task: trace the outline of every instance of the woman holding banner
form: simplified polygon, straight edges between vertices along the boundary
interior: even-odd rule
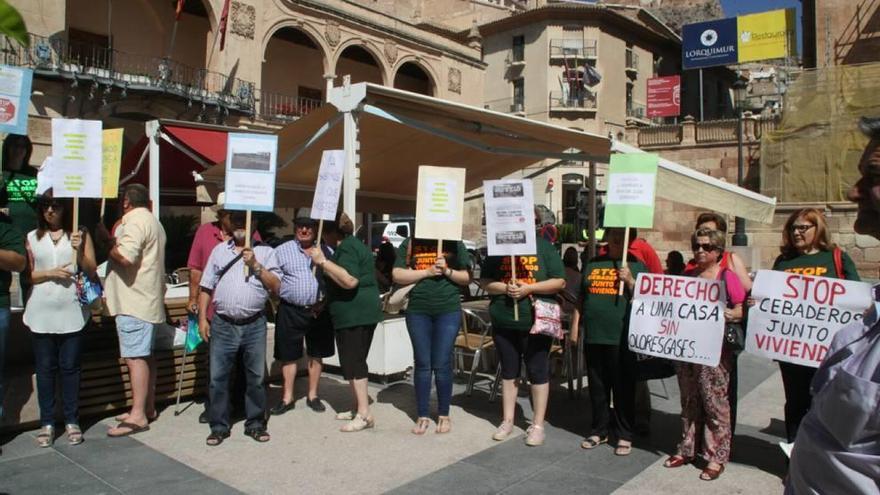
[[[580,446],[585,449],[592,449],[608,441],[610,433],[616,443],[615,454],[619,456],[629,455],[632,450],[633,427],[635,422],[636,363],[634,354],[629,351],[627,342],[630,301],[637,273],[648,272],[647,267],[633,256],[628,254],[628,266],[621,269],[620,264],[624,251],[624,228],[608,228],[605,235],[608,245],[607,252],[594,258],[585,266],[581,276],[579,302],[572,313],[570,340],[577,342],[582,313],[585,318],[585,348],[592,417],[592,423],[590,433]],[[625,283],[624,295],[619,295],[618,288],[621,281]],[[637,237],[636,229],[630,228],[632,239]],[[615,407],[611,410],[612,394]]]
[[[349,421],[339,430],[343,432],[355,432],[374,427],[374,420],[369,410],[367,358],[377,323],[382,319],[373,256],[369,248],[353,236],[354,224],[345,213],[339,213],[335,222],[325,222],[323,228],[324,243],[335,250],[333,260],[326,258],[319,246],[313,246],[309,253],[315,265],[319,266],[330,282],[327,287],[327,299],[335,333],[340,363],[344,378],[349,380],[356,407],[354,411],[337,414],[337,419]]]
[[[783,227],[781,253],[773,265],[773,270],[804,275],[827,277],[859,281],[860,277],[851,258],[831,242],[825,218],[822,212],[814,208],[805,208],[792,213]],[[787,441],[793,443],[801,421],[811,406],[812,398],[810,387],[817,368],[779,361],[779,365],[782,377],[786,402],[784,407]]]
[[[27,234],[26,246],[33,285],[32,293],[23,316],[23,322],[30,328],[33,339],[41,429],[37,436],[37,442],[40,447],[50,447],[54,440],[56,379],[59,371],[66,433],[69,444],[76,445],[83,441],[83,435],[79,425],[78,410],[83,332],[91,313],[78,299],[75,278],[75,269],[71,266],[74,260],[84,274],[94,275],[96,268],[94,247],[86,229],[71,231],[72,213],[70,201],[53,198],[49,193],[38,199],[38,227]]]
[[[412,433],[422,435],[429,429],[430,421],[428,416],[432,373],[436,382],[438,410],[437,433],[448,433],[451,428],[449,413],[452,391],[452,351],[461,321],[460,287],[470,284],[470,275],[468,268],[469,255],[462,241],[445,241],[442,247],[442,256],[438,256],[438,241],[409,238],[400,244],[392,273],[394,282],[400,285],[416,284],[409,293],[409,301],[406,312],[406,325],[412,343],[415,363],[414,380],[418,417]]]
[[[493,436],[494,440],[500,441],[506,439],[513,431],[513,426],[521,361],[525,361],[530,384],[534,415],[532,423],[527,432],[526,444],[530,446],[541,446],[544,441],[544,422],[549,394],[549,352],[552,342],[551,336],[529,333],[534,323],[532,303],[533,297],[552,301],[565,285],[565,272],[559,256],[552,244],[539,236],[536,240],[536,256],[494,256],[487,258],[481,283],[491,297],[489,309],[493,328],[494,340],[501,364],[503,419]],[[515,259],[516,278],[513,277],[511,258]],[[518,308],[518,319],[516,313],[514,307]]]
[[[719,365],[714,367],[683,362],[676,363],[676,373],[678,377],[681,399],[682,438],[675,455],[669,457],[663,464],[668,468],[675,468],[690,463],[698,453],[708,461],[699,478],[706,481],[716,480],[723,472],[725,465],[729,459],[732,437],[728,391],[733,355],[733,351],[725,345],[722,349]],[[694,268],[685,272],[685,276],[691,276],[723,281],[727,291],[727,306],[724,312],[725,322],[739,322],[742,317],[742,305],[746,293],[736,274],[731,270],[720,267],[720,261],[726,248],[725,233],[718,230],[700,229],[691,236],[695,263]]]

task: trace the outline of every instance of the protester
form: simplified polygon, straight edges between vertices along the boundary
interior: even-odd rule
[[[773,270],[806,275],[845,279],[859,281],[860,277],[851,258],[832,243],[825,218],[822,212],[814,208],[805,208],[792,212],[783,227],[781,253],[773,265]],[[785,414],[786,434],[788,442],[794,442],[801,420],[810,408],[812,397],[810,391],[810,386],[816,371],[814,367],[779,361],[785,396]]]
[[[227,242],[232,239],[234,228],[231,223],[230,218],[231,211],[225,209],[225,192],[219,192],[215,206],[211,206],[211,210],[216,214],[218,220],[200,225],[195,233],[188,257],[187,265],[190,270],[188,283],[189,293],[187,310],[198,319],[198,297],[201,290],[200,283],[205,266],[212,251],[219,244]],[[235,376],[230,382],[233,411],[244,411],[244,400],[245,382],[244,367],[241,354],[236,359]],[[199,416],[199,422],[205,424],[209,422],[210,400],[206,399],[204,403],[204,409]],[[252,240],[255,245],[261,241],[259,232],[254,230]],[[213,305],[209,305],[207,319],[210,323],[213,317]]]
[[[670,275],[683,275],[685,268],[684,258],[681,252],[673,250],[667,254],[666,263],[666,269],[665,274]]]
[[[276,320],[274,358],[282,363],[283,387],[281,401],[269,411],[274,415],[280,415],[294,408],[294,383],[297,372],[297,361],[302,358],[306,348],[308,356],[308,390],[305,404],[315,412],[324,412],[326,408],[319,397],[318,388],[323,366],[322,358],[332,357],[335,353],[334,334],[329,312],[325,306],[323,273],[313,264],[308,251],[316,244],[316,221],[310,217],[310,208],[300,208],[294,219],[295,238],[276,248],[276,256],[282,273],[280,295],[281,300]]]
[[[669,457],[663,465],[668,468],[675,468],[690,463],[699,454],[707,463],[699,478],[706,481],[716,480],[722,473],[729,459],[732,437],[728,391],[733,352],[725,345],[722,350],[719,364],[714,367],[677,361],[676,368],[681,398],[682,439],[675,455]],[[696,266],[684,275],[723,281],[727,291],[727,306],[724,312],[725,322],[736,322],[742,319],[742,304],[745,298],[745,291],[733,271],[720,267],[720,261],[726,246],[724,233],[717,230],[699,229],[692,236],[692,244]]]
[[[10,221],[20,232],[22,236],[37,228],[38,221],[36,187],[36,169],[29,165],[33,150],[31,139],[27,135],[8,134],[3,142],[2,151],[2,189],[0,189],[0,208],[7,208]]]
[[[751,291],[753,281],[749,275],[747,266],[740,256],[736,253],[731,251],[725,251],[719,263],[721,268],[726,268],[732,270],[738,277],[742,286],[747,292]],[[695,226],[695,231],[702,229],[719,230],[726,238],[728,226],[726,221],[723,216],[712,212],[703,212],[698,217]],[[695,267],[695,261],[693,260],[686,266],[685,270],[693,270]]]
[[[337,419],[349,421],[339,430],[343,432],[355,432],[374,427],[375,422],[369,410],[367,358],[375,329],[382,316],[372,254],[369,248],[353,236],[354,224],[344,212],[339,214],[336,222],[324,223],[324,242],[336,251],[332,259],[328,259],[320,248],[312,247],[310,252],[313,262],[321,268],[329,280],[327,296],[339,354],[339,359],[344,378],[349,381],[356,407],[355,411],[339,413]]]
[[[271,440],[266,425],[265,363],[267,323],[264,311],[269,295],[279,293],[281,272],[274,251],[268,246],[245,247],[245,240],[251,233],[245,230],[245,213],[237,211],[230,214],[230,220],[234,228],[232,240],[217,245],[210,255],[201,280],[202,291],[199,296],[199,331],[203,339],[210,344],[210,384],[209,389],[210,409],[209,420],[211,432],[205,441],[208,446],[218,446],[230,435],[229,388],[230,373],[237,354],[243,354],[246,381],[245,404],[246,420],[244,434],[261,443]],[[214,304],[214,315],[209,323],[207,317],[209,304]]]
[[[552,244],[540,237],[536,237],[537,256],[489,256],[483,268],[481,284],[492,298],[489,309],[494,335],[494,340],[501,366],[503,419],[492,438],[498,441],[506,439],[513,431],[513,426],[521,362],[525,360],[531,392],[534,413],[532,424],[527,431],[526,444],[530,446],[541,446],[545,440],[544,423],[549,393],[549,352],[552,342],[551,337],[544,335],[533,335],[528,332],[534,324],[532,298],[536,297],[551,301],[565,286],[565,273],[559,256]],[[516,259],[516,280],[512,279],[511,258]],[[519,319],[515,320],[514,303],[518,307]]]
[[[397,257],[396,251],[393,245],[389,242],[384,242],[378,247],[375,263],[375,271],[380,294],[384,294],[388,292],[392,289],[393,279],[393,271]]]
[[[91,315],[89,309],[78,301],[75,279],[75,269],[71,266],[75,258],[79,271],[96,281],[96,265],[93,245],[86,228],[71,231],[72,217],[70,200],[54,199],[50,192],[38,200],[38,227],[27,234],[26,243],[33,292],[23,315],[23,321],[32,333],[41,428],[36,440],[40,447],[50,447],[54,441],[56,379],[59,372],[66,433],[69,445],[77,445],[83,441],[83,434],[79,424],[79,396],[83,331]]]
[[[793,449],[785,491],[786,495],[845,493],[850,494],[877,494],[880,475],[880,439],[877,434],[880,423],[880,320],[877,307],[878,292],[876,286],[873,291],[875,302],[862,321],[857,320],[838,331],[812,382],[813,404],[802,420]],[[870,138],[859,163],[860,179],[848,193],[848,199],[858,204],[858,214],[854,226],[855,232],[880,239],[880,119],[863,118],[860,122],[861,131]]]
[[[156,326],[165,322],[164,294],[166,289],[164,267],[166,236],[161,224],[148,208],[149,196],[147,188],[139,184],[132,184],[125,187],[122,201],[123,215],[116,230],[109,256],[108,271],[105,282],[107,310],[115,319],[121,354],[129,371],[132,397],[132,405],[129,412],[119,417],[120,423],[108,431],[110,437],[125,436],[149,430],[149,420],[156,417],[155,398],[156,363],[152,356]]]
[[[564,314],[571,315],[576,308],[580,294],[581,288],[581,272],[578,266],[579,258],[579,254],[576,248],[572,247],[568,247],[563,254],[562,261],[565,273],[565,288],[561,293],[562,309]]]
[[[399,247],[392,275],[395,283],[403,286],[416,284],[410,292],[405,318],[414,354],[414,384],[417,407],[417,421],[411,432],[418,435],[424,434],[430,426],[429,407],[432,374],[436,383],[438,416],[436,433],[447,433],[452,429],[449,414],[453,383],[452,356],[454,343],[461,324],[460,287],[469,285],[471,277],[468,269],[469,255],[462,241],[445,241],[442,246],[442,254],[438,256],[438,241],[413,238],[407,238]]]
[[[615,455],[624,456],[631,454],[635,412],[635,356],[627,348],[629,308],[637,273],[648,272],[647,267],[633,256],[628,255],[628,267],[620,267],[624,249],[624,230],[620,228],[608,228],[605,237],[608,242],[607,254],[598,256],[585,265],[580,282],[580,299],[572,315],[570,337],[573,342],[577,342],[583,317],[583,326],[592,420],[590,433],[580,446],[585,449],[592,449],[611,440],[616,444]],[[622,280],[625,286],[623,295],[619,295],[619,285]],[[636,229],[631,229],[634,238]]]
[[[12,278],[12,272],[19,272],[24,271],[27,265],[23,237],[19,231],[10,224],[6,215],[0,213],[0,420],[3,416],[3,402],[5,391],[4,369],[5,363],[5,349],[10,326],[11,315],[10,304],[10,286]]]

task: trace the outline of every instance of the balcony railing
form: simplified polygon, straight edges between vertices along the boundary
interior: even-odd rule
[[[285,123],[291,122],[306,115],[312,111],[322,106],[324,102],[316,99],[303,97],[298,97],[277,93],[260,91],[258,96],[259,100],[259,104],[258,117],[268,122]]]
[[[670,125],[659,125],[639,128],[638,137],[638,146],[652,146],[677,145],[681,143],[682,137],[682,127],[678,124],[672,124]]]
[[[202,68],[194,68],[172,59],[125,52],[92,44],[69,42],[62,39],[29,34],[30,46],[26,48],[4,36],[0,40],[0,63],[33,68],[37,74],[79,80],[91,80],[99,85],[120,87],[126,90],[138,90],[157,91],[252,114],[254,110],[255,87],[253,83]]]
[[[696,133],[695,137],[697,143],[730,142],[737,142],[738,119],[725,119],[720,120],[700,122],[696,127]]]
[[[593,59],[597,58],[597,40],[567,39],[553,39],[550,43],[550,58],[565,58],[588,59]]]
[[[639,58],[637,53],[632,49],[628,48],[625,55],[625,66],[627,71],[638,71]]]
[[[516,114],[524,114],[524,104],[523,100],[509,97],[505,98],[488,101],[484,104],[484,108],[490,110],[498,112]]]
[[[628,102],[626,110],[626,116],[631,118],[642,119],[646,119],[646,106],[640,103],[634,102]]]
[[[550,111],[595,111],[597,108],[597,101],[598,97],[597,92],[593,92],[585,91],[572,93],[559,91],[551,91],[549,96],[550,100]]]

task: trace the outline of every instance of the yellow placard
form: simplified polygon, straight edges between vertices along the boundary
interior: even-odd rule
[[[102,179],[102,198],[112,199],[118,197],[119,179],[121,162],[123,129],[109,129],[103,130]]]
[[[782,9],[767,12],[737,16],[738,59],[739,63],[762,60],[782,58],[793,55],[795,51],[796,40],[795,33],[795,9]]]

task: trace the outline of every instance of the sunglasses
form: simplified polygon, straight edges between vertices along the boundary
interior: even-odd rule
[[[48,202],[42,204],[41,207],[44,210],[52,209],[56,211],[57,211],[63,208],[63,205],[59,202]]]
[[[792,225],[790,228],[791,232],[796,232],[802,234],[806,233],[806,232],[815,227],[815,225],[811,224],[801,224],[799,225]]]
[[[719,248],[710,243],[692,243],[692,250],[695,252],[702,250],[708,253],[719,249]]]

